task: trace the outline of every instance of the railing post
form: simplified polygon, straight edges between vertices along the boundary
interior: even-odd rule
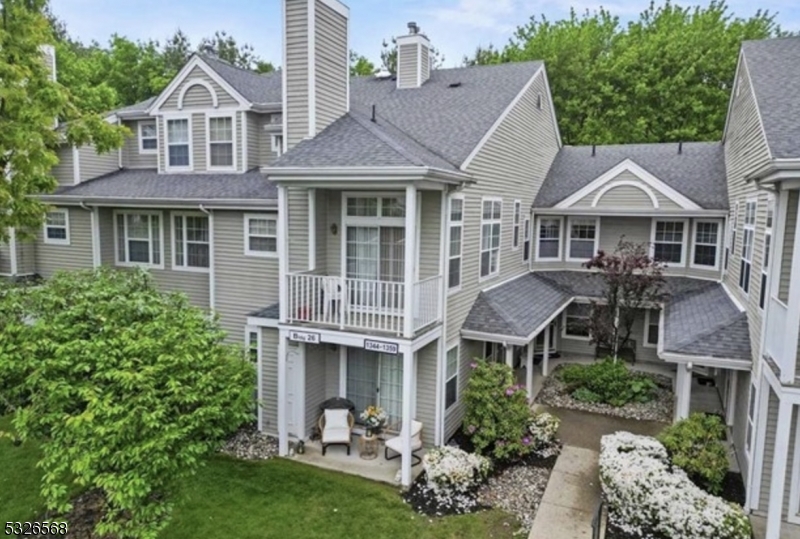
[[[406,338],[411,338],[414,332],[413,301],[413,284],[415,281],[415,268],[417,251],[416,246],[417,198],[417,191],[415,186],[409,184],[406,188],[405,247],[404,296],[404,319],[403,336]]]

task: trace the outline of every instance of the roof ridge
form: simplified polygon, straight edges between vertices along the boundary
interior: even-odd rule
[[[489,294],[485,294],[485,291],[481,291],[489,305],[502,316],[504,321],[518,333],[524,333],[524,328],[517,324],[514,317],[507,312],[503,304],[492,299]],[[542,283],[553,288],[556,291],[566,294],[571,297],[574,297],[574,293],[566,290],[554,283],[548,280],[542,281]],[[537,277],[535,273],[529,273],[523,274],[514,279],[511,279],[502,285],[506,285],[527,277],[536,279]]]
[[[377,137],[385,144],[401,156],[415,164],[417,166],[424,166],[423,161],[411,154],[389,135],[380,129],[372,122],[358,117],[360,113],[355,113],[351,111],[347,114],[360,125],[364,129],[368,131]]]

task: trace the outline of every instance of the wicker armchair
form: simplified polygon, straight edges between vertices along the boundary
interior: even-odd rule
[[[330,409],[324,411],[318,421],[318,425],[321,436],[322,448],[323,457],[326,453],[326,450],[329,445],[345,445],[347,448],[347,454],[350,455],[352,429],[355,423],[353,414],[345,409]]]

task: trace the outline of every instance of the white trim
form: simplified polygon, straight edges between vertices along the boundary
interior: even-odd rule
[[[755,197],[749,197],[745,200],[744,209],[744,218],[742,222],[741,249],[739,263],[739,274],[738,285],[742,293],[749,297],[752,286],[755,246],[756,225],[758,218],[758,199]],[[749,265],[747,280],[743,281],[744,275],[742,271],[745,262]],[[748,207],[753,204],[752,223],[748,223]],[[744,256],[748,251],[747,236],[748,230],[751,241],[749,249],[749,257]]]
[[[444,285],[448,295],[458,293],[462,288],[463,283],[464,257],[464,245],[466,206],[465,194],[461,193],[453,193],[446,197],[446,202],[444,206],[447,214],[443,216],[446,228],[446,234],[443,247],[444,263],[443,275]],[[454,287],[450,287],[449,279],[450,275],[450,263],[455,257],[450,255],[450,247],[452,239],[451,233],[453,227],[459,227],[461,230],[460,253],[457,258],[459,259],[459,284]],[[455,224],[451,221],[453,200],[461,200],[462,204],[461,213],[461,220]]]
[[[347,398],[347,378],[348,374],[347,367],[347,359],[348,354],[347,350],[347,346],[342,345],[338,345],[339,355],[339,397],[343,398]]]
[[[523,234],[522,243],[523,257],[522,262],[529,267],[531,259],[532,259],[533,241],[532,219],[530,214],[523,219]],[[526,241],[528,243],[527,258],[525,254],[525,245]]]
[[[595,256],[599,249],[599,244],[601,229],[601,219],[597,217],[568,216],[564,234],[564,259],[568,262],[578,262],[583,263],[587,261],[587,258],[573,258],[571,255],[571,230],[573,222],[577,220],[582,220],[586,221],[593,220],[595,221],[595,234],[593,252],[591,256]],[[577,241],[587,241],[578,239]]]
[[[194,78],[186,81],[180,91],[177,104],[178,110],[183,110],[184,106],[184,98],[189,89],[193,88],[195,86],[202,86],[211,94],[212,100],[213,108],[217,109],[219,106],[218,96],[216,91],[213,86],[203,79],[198,78]]]
[[[137,121],[138,143],[138,153],[141,155],[151,155],[157,153],[159,149],[158,138],[158,131],[156,119]],[[155,137],[146,137],[149,139],[156,139],[156,149],[147,149],[143,148],[143,142],[144,138],[142,132],[142,127],[152,125],[156,130]]]
[[[281,108],[283,148],[284,153],[287,149],[288,129],[288,88],[286,71],[284,71],[281,77],[282,103]],[[288,50],[287,43],[287,27],[288,29],[286,2],[282,1],[281,3],[282,53],[282,64],[285,70],[287,63]],[[282,272],[281,276],[282,280],[284,276]],[[280,319],[284,320],[283,315]]]
[[[417,252],[417,233],[415,229],[417,224],[417,187],[409,184],[406,188],[405,197],[406,212],[405,219],[405,240],[406,244],[404,266],[404,319],[404,337],[411,338],[414,332],[414,288],[413,284],[416,271],[416,258],[413,254]],[[404,401],[403,406],[404,416],[404,430],[410,429],[410,416],[406,416],[411,410],[407,408],[412,403],[406,403],[405,399],[411,397],[406,394],[406,390],[410,390],[408,386],[413,372],[403,374],[404,386]],[[414,367],[413,352],[409,351],[404,356],[404,368],[409,367],[408,362],[412,361],[410,367]],[[407,359],[409,355],[413,356],[411,360]],[[403,461],[410,460],[404,457]]]
[[[211,273],[211,239],[212,235],[211,222],[209,215],[202,212],[182,211],[169,211],[170,218],[171,246],[171,269],[176,271],[200,273]],[[209,246],[209,267],[205,268],[201,267],[188,266],[188,243],[186,231],[186,217],[197,217],[206,218],[208,225],[209,241],[205,243]],[[177,251],[175,247],[176,243],[175,222],[176,216],[182,220],[183,238],[182,237],[184,262],[180,266],[176,261],[176,255]],[[196,244],[202,242],[192,242]]]
[[[284,149],[283,150],[284,144],[283,145],[284,138],[284,134],[271,134],[271,148],[272,152],[276,154],[276,157],[280,157],[283,153]],[[278,143],[278,139],[280,139],[280,143]]]
[[[750,510],[757,510],[760,504],[760,495],[763,470],[763,464],[766,435],[766,427],[770,393],[772,392],[771,385],[765,376],[758,380],[757,414],[754,420],[756,427],[756,432],[753,433],[755,443],[754,452],[754,458],[749,468],[749,473],[751,477],[750,484],[750,488],[746,488],[748,499],[747,503]]]
[[[164,211],[158,211],[149,210],[133,211],[125,208],[125,210],[113,210],[114,244],[114,255],[115,265],[121,267],[139,267],[155,269],[165,269],[165,260],[164,230],[167,225],[164,221]],[[123,261],[119,260],[119,250],[118,215],[138,215],[159,216],[159,264],[133,262]],[[152,239],[152,221],[148,219],[149,237],[149,248],[151,261],[153,256]],[[124,231],[126,259],[129,258],[128,248],[127,227],[127,216],[124,220],[125,224],[125,233]]]
[[[101,256],[100,221],[99,208],[95,206],[91,211],[90,216],[90,220],[92,239],[93,268],[99,268],[102,263]]]
[[[502,246],[504,201],[501,197],[491,196],[482,196],[480,207],[480,231],[478,248],[478,266],[479,282],[489,280],[500,275]],[[491,263],[489,266],[489,273],[482,275],[482,256],[484,251],[483,246],[483,227],[487,224],[491,226],[496,224],[500,224],[500,230],[498,234],[497,259],[497,266],[494,272],[491,271]],[[484,204],[487,202],[492,202],[492,216],[487,220],[484,219]],[[494,203],[499,201],[500,207],[500,218],[494,218]],[[491,253],[495,249],[491,248],[487,251]]]
[[[661,340],[660,327],[658,333],[658,341],[654,344],[649,342],[649,327],[651,324],[650,320],[651,318],[650,313],[653,308],[645,308],[644,332],[642,344],[646,348],[651,348],[658,349],[658,344]],[[654,309],[657,310],[661,309]],[[660,313],[659,318],[660,320]]]
[[[534,82],[538,76],[544,69],[544,63],[531,77],[522,89],[503,112],[495,121],[491,127],[484,135],[478,144],[470,153],[464,162],[459,167],[461,171],[466,171],[477,155],[489,140],[499,128],[506,118],[522,99]],[[559,138],[559,147],[560,145],[560,136]]]
[[[193,158],[194,142],[193,117],[192,113],[173,113],[175,114],[163,115],[164,121],[164,138],[165,142],[164,149],[164,170],[167,172],[185,172],[194,170],[194,162]],[[171,144],[169,138],[169,122],[174,121],[179,121],[184,119],[187,123],[188,141],[184,144],[188,144],[188,154],[189,162],[188,166],[170,166],[170,159],[169,152]],[[175,146],[180,146],[185,143],[176,143]]]
[[[773,160],[773,155],[769,144],[767,140],[766,133],[756,94],[753,85],[743,48],[740,47],[739,62],[738,60],[734,81],[734,87],[736,91],[731,93],[731,97],[726,117],[726,121],[722,138],[724,144],[727,138],[729,124],[734,100],[740,96],[739,90],[740,82],[739,78],[740,74],[740,68],[743,66],[746,72],[751,97],[755,106],[759,123],[759,132],[763,138],[764,145],[767,149],[769,158]]]
[[[73,184],[77,185],[81,183],[80,174],[80,152],[77,147],[73,146],[72,148],[73,158]]]
[[[247,213],[243,215],[243,233],[244,255],[250,257],[273,258],[277,258],[279,255],[280,222],[279,215],[274,213]],[[250,235],[249,230],[249,220],[272,220],[276,221],[276,251],[250,251],[249,240]],[[257,236],[260,237],[271,237],[269,236]]]
[[[535,215],[558,216],[567,216],[571,215],[580,216],[599,216],[622,217],[643,217],[650,218],[657,216],[660,218],[690,218],[694,217],[705,218],[724,218],[727,214],[729,210],[687,210],[677,209],[671,210],[664,207],[656,213],[652,210],[642,209],[627,209],[618,207],[614,208],[592,208],[589,206],[581,206],[577,207],[561,209],[546,207],[540,207],[534,208]]]
[[[215,223],[214,214],[213,210],[207,210],[201,206],[201,210],[208,215],[209,240],[209,307],[211,311],[214,311],[216,307],[216,285],[215,242],[214,237],[215,231],[214,227]]]
[[[460,372],[461,368],[461,358],[460,339],[456,339],[455,345],[448,345],[445,350],[443,382],[441,388],[444,397],[443,402],[444,404],[443,408],[446,415],[454,406],[456,406],[460,402],[461,392]],[[448,408],[446,401],[446,389],[447,385],[454,377],[456,380],[456,399]],[[455,374],[448,378],[447,373],[448,353],[455,348],[457,350]]]
[[[550,115],[552,120],[554,132],[557,142],[557,146],[560,150],[562,146],[562,140],[557,120],[557,117],[549,84],[549,77],[547,76],[546,65],[543,65],[542,68],[546,94],[548,97]]]
[[[512,212],[512,251],[519,251],[522,241],[522,236],[523,232],[522,227],[523,223],[521,205],[521,200],[517,199],[513,201]],[[516,240],[516,246],[515,243],[515,238]]]
[[[316,229],[316,189],[311,187],[308,191],[308,249],[308,270],[311,271],[316,269],[316,250],[317,246]]]
[[[694,219],[692,225],[691,249],[689,262],[689,266],[694,269],[700,269],[714,271],[719,271],[721,264],[721,255],[722,247],[721,242],[724,231],[724,226],[721,221],[713,219]],[[695,252],[698,245],[697,240],[697,229],[699,223],[709,223],[717,225],[717,239],[715,247],[715,262],[713,266],[708,266],[695,263]],[[700,244],[707,246],[710,244]]]
[[[70,211],[66,208],[53,208],[45,213],[45,216],[43,224],[43,244],[60,245],[66,246],[70,245]],[[66,236],[64,239],[50,238],[48,236],[47,230],[49,226],[47,222],[47,216],[52,213],[55,214],[63,214],[65,223],[62,227],[61,225],[52,226],[52,228],[65,229]]]
[[[787,519],[790,523],[796,524],[800,524],[800,412],[796,418],[795,432],[794,449],[792,461],[792,471],[791,486],[789,502],[789,509]]]
[[[9,247],[10,269],[10,274],[15,277],[18,273],[17,241],[16,234],[16,230],[13,226],[8,229],[9,235]]]
[[[651,218],[651,228],[649,252],[651,257],[655,256],[656,235],[657,223],[661,222],[666,223],[682,223],[683,225],[681,248],[681,258],[679,262],[663,261],[668,267],[685,267],[687,260],[688,242],[691,231],[688,219],[682,219],[658,217]],[[658,242],[670,245],[674,245],[677,243],[671,242]]]
[[[619,180],[617,181],[610,182],[598,191],[593,200],[591,205],[593,208],[598,206],[599,203],[603,196],[609,191],[615,188],[623,186],[629,186],[634,187],[642,191],[650,198],[653,208],[658,209],[660,206],[657,197],[649,187],[638,182],[630,180]]]
[[[230,172],[235,172],[238,170],[237,155],[237,118],[238,114],[236,112],[218,111],[220,112],[208,113],[205,114],[205,130],[206,167],[207,171],[221,172],[219,171]],[[211,157],[210,122],[212,118],[231,118],[231,134],[232,164],[229,166],[213,166],[211,163]],[[224,141],[218,141],[214,144],[227,144],[230,142]],[[189,139],[193,139],[192,135]]]
[[[241,139],[242,156],[241,171],[245,172],[249,169],[248,140],[248,128],[249,122],[248,117],[248,113],[244,111],[236,114],[240,115],[241,121],[238,123],[241,127],[241,134],[240,141]],[[234,148],[234,155],[236,155],[236,148]]]
[[[536,233],[533,238],[535,241],[535,249],[534,262],[549,262],[560,261],[562,258],[562,252],[564,233],[564,217],[538,216],[536,219],[535,229]],[[558,251],[557,257],[543,257],[539,254],[540,250],[540,242],[541,222],[542,218],[550,220],[557,220],[559,223]]]
[[[692,355],[661,351],[658,355],[664,362],[676,364],[692,364],[705,367],[721,369],[744,371],[749,371],[752,367],[752,361],[750,360],[721,358],[710,356]]]
[[[788,399],[784,399],[779,396],[779,402],[777,422],[773,451],[773,459],[770,480],[766,535],[770,539],[778,539],[780,531],[783,509],[787,462],[789,458],[788,450],[790,441],[791,419],[794,404]]]
[[[306,60],[308,83],[307,95],[308,103],[308,127],[307,138],[313,138],[316,134],[317,106],[316,83],[316,0],[307,0],[307,56]]]
[[[257,332],[257,342],[258,344],[257,357],[257,427],[260,432],[263,432],[263,345],[262,327],[251,325],[248,320],[245,330],[246,334],[246,344],[249,337],[249,333],[253,331]]]
[[[282,456],[287,456],[289,451],[288,444],[288,422],[286,396],[287,396],[287,370],[286,366],[287,344],[288,337],[287,330],[279,329],[278,356],[277,381],[277,416],[279,439],[279,454]]]
[[[157,158],[157,168],[158,172],[164,172],[164,161],[167,157],[166,153],[163,151],[163,146],[162,141],[166,141],[166,125],[164,119],[159,116],[155,116],[156,124],[156,129],[159,141],[159,148],[156,154]]]
[[[702,210],[701,207],[650,173],[630,159],[625,160],[607,171],[556,205],[554,209],[565,209],[572,206],[626,171],[633,174],[646,184],[659,192],[685,210]]]

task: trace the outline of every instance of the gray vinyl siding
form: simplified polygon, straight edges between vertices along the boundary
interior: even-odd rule
[[[762,471],[758,510],[761,514],[766,514],[768,510],[772,470],[774,459],[775,440],[777,428],[779,403],[778,397],[770,386],[769,391],[768,411],[766,421],[766,433],[764,447]],[[784,488],[782,516],[785,520],[789,512],[792,471],[792,467],[795,444],[797,437],[797,424],[798,406],[792,406],[790,434]]]
[[[397,68],[398,88],[413,88],[417,86],[418,67],[417,63],[418,51],[418,45],[414,44],[406,44],[398,46],[397,61]]]
[[[262,342],[261,358],[262,362],[262,393],[261,397],[262,415],[262,430],[268,434],[277,435],[278,429],[277,411],[278,407],[277,396],[278,392],[277,375],[279,332],[276,328],[261,328]]]
[[[74,151],[71,146],[63,145],[57,149],[57,156],[59,160],[58,164],[53,167],[51,173],[61,186],[66,185],[74,185]]]
[[[196,171],[205,171],[208,167],[208,163],[206,151],[206,118],[204,114],[192,114],[191,127],[192,131],[191,135],[193,156],[192,154],[193,169]]]
[[[546,88],[543,71],[536,78],[513,109],[504,119],[467,168],[467,172],[473,174],[477,181],[475,185],[465,189],[465,218],[463,235],[462,286],[460,291],[449,296],[447,306],[447,325],[446,338],[448,342],[456,337],[480,290],[528,271],[528,264],[523,261],[523,249],[512,250],[514,199],[521,200],[523,222],[558,149],[549,93]],[[503,197],[502,231],[499,266],[499,275],[479,281],[480,263],[481,200],[483,196]],[[542,108],[537,108],[537,97],[541,93]]]
[[[308,4],[304,2],[288,2],[285,7],[285,24],[286,72],[285,76],[286,96],[287,132],[287,144],[290,149],[308,135],[308,97]]]
[[[445,411],[444,434],[445,444],[449,439],[461,426],[465,410],[463,395],[468,383],[471,371],[470,364],[475,358],[482,355],[482,351],[483,343],[478,341],[460,340],[458,389],[457,400],[452,406]],[[446,344],[446,348],[449,348],[457,341],[453,341]]]
[[[748,421],[748,411],[750,395],[751,379],[751,373],[747,371],[739,371],[737,376],[736,395],[736,399],[734,407],[734,424],[732,428],[732,438],[742,476],[746,480],[748,476],[748,462],[746,456],[746,441]]]
[[[21,239],[18,234],[17,241],[17,275],[23,276],[26,275],[31,275],[36,273],[36,252],[37,246],[34,241]]]
[[[320,414],[319,406],[326,398],[326,353],[327,345],[307,345],[305,354],[305,433],[307,438],[312,433],[314,428],[317,424]]]
[[[196,108],[213,108],[213,99],[211,93],[204,87],[193,83],[193,79],[202,79],[214,89],[217,95],[219,108],[238,106],[238,102],[204,71],[201,67],[197,66],[188,74],[182,83],[177,86],[173,92],[167,99],[160,109],[162,111],[173,111],[178,110],[178,102],[179,96],[184,86],[191,84],[192,85],[185,95],[183,105],[183,109]]]
[[[320,132],[348,110],[348,100],[347,89],[349,78],[349,69],[347,25],[347,19],[318,0],[314,3],[316,7],[315,19],[316,25],[315,37],[316,73],[316,131]]]
[[[441,274],[440,260],[441,214],[441,192],[431,191],[423,191],[421,197],[420,217],[419,244],[419,279],[421,280]]]
[[[244,114],[245,128],[247,135],[247,161],[245,169],[248,170],[267,164],[261,161],[262,144],[260,127],[261,121],[258,115],[246,111]]]
[[[338,275],[341,269],[342,241],[340,235],[334,236],[330,233],[331,226],[335,223],[341,225],[342,219],[342,197],[340,191],[325,191],[323,196],[325,196],[327,204],[327,215],[325,236],[318,236],[318,241],[323,237],[328,237],[326,249],[326,268],[330,275]],[[340,230],[340,234],[345,234],[345,230]],[[318,268],[320,263],[318,259]]]
[[[309,270],[309,221],[308,189],[287,187],[288,214],[289,260],[288,268],[289,272],[300,272]]]
[[[155,169],[158,165],[158,160],[157,151],[152,153],[140,153],[139,130],[139,124],[149,122],[135,121],[122,122],[127,127],[132,131],[132,136],[126,137],[124,145],[121,150],[122,154],[122,163],[124,168],[138,168]],[[159,136],[159,148],[163,142]],[[148,121],[153,123],[153,120]]]
[[[422,51],[420,56],[421,62],[421,71],[423,85],[430,77],[430,71],[431,67],[430,56],[430,49],[423,45],[421,47]]]
[[[766,164],[771,159],[761,124],[755,100],[752,93],[746,61],[740,61],[738,78],[742,81],[737,80],[732,88],[739,88],[739,96],[734,93],[728,118],[728,124],[724,142],[730,207],[733,211],[736,201],[740,205],[736,241],[730,254],[728,269],[725,273],[724,280],[728,288],[747,309],[752,347],[754,361],[758,360],[762,315],[759,306],[759,299],[764,235],[767,205],[767,194],[757,191],[755,183],[746,181],[747,175]],[[738,287],[742,249],[744,213],[746,199],[758,197],[750,291],[749,296]]]
[[[271,115],[264,114],[259,116],[258,131],[259,138],[258,149],[258,166],[268,166],[278,158],[277,153],[272,151],[272,134],[280,135],[282,131],[282,125],[270,122]]]
[[[244,212],[234,211],[214,211],[215,310],[220,316],[220,324],[228,333],[230,339],[240,343],[248,314],[276,303],[279,298],[279,262],[277,257],[254,257],[245,255],[245,229]],[[277,213],[264,213],[265,216],[277,218]]]
[[[617,186],[609,190],[599,199],[597,207],[627,209],[653,209],[653,204],[646,191],[652,192],[659,204],[659,209],[668,210],[682,209],[681,207],[658,190],[651,187],[630,171],[624,171],[609,182],[626,181],[632,182],[642,187],[641,188],[628,185]],[[606,186],[601,186],[577,202],[573,207],[591,207],[595,198]]]
[[[783,241],[778,296],[783,302],[788,302],[795,238],[798,215],[798,198],[800,194],[798,191],[790,191],[782,194],[781,196],[789,196],[788,201],[786,223],[784,230],[784,241]]]
[[[46,279],[51,277],[56,272],[62,270],[68,271],[86,269],[91,269],[93,265],[92,237],[90,212],[80,208],[70,207],[66,208],[57,208],[67,210],[69,215],[68,220],[70,245],[57,245],[44,243],[42,227],[37,233],[37,246],[35,254],[37,273]]]
[[[0,276],[7,275],[11,275],[12,268],[11,267],[11,247],[8,243],[4,242],[0,242]]]
[[[79,158],[80,180],[82,182],[119,170],[119,155],[118,151],[113,151],[103,154],[99,154],[93,146],[84,146],[79,149]]]
[[[426,447],[434,446],[435,417],[437,386],[436,382],[438,347],[438,340],[430,343],[417,352],[416,395],[416,415],[415,419],[423,423],[423,442]]]
[[[339,396],[340,370],[340,366],[341,358],[339,349],[331,350],[326,346],[327,352],[326,356],[325,393],[325,399]]]
[[[316,212],[315,216],[316,220],[316,234],[315,269],[319,269],[328,270],[328,253],[330,240],[329,235],[332,237],[331,228],[328,222],[328,197],[329,191],[317,189],[315,206]]]

